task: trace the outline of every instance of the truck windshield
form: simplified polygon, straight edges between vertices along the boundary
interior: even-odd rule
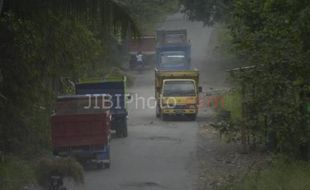
[[[169,44],[176,43],[185,43],[186,36],[183,34],[167,34],[166,37],[166,43],[171,43]]]
[[[161,57],[160,62],[161,66],[166,67],[184,66],[186,62],[186,60],[185,53],[181,51],[171,51],[167,52],[164,52],[160,54]]]
[[[195,86],[193,81],[166,81],[164,85],[164,90],[163,95],[166,96],[194,96],[196,95]]]

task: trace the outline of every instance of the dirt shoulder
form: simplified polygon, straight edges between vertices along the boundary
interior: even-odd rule
[[[221,186],[229,184],[236,181],[240,180],[249,173],[249,171],[260,166],[266,159],[267,155],[262,153],[258,151],[254,151],[247,154],[241,154],[240,147],[242,146],[238,143],[228,143],[223,139],[221,139],[219,133],[210,125],[215,116],[211,113],[209,117],[210,122],[204,122],[199,124],[199,128],[197,154],[199,172],[198,187],[199,190],[212,189]]]
[[[219,132],[214,129],[210,124],[215,121],[215,112],[210,107],[205,107],[201,110],[198,122],[199,126],[197,152],[197,164],[199,172],[198,189],[213,189],[220,186],[226,185],[235,181],[242,179],[253,167],[257,167],[267,156],[261,152],[251,152],[248,154],[240,154],[240,143],[228,143],[223,139],[220,138]],[[223,43],[223,38],[225,38],[225,31],[219,26],[213,28],[209,40],[206,57],[203,65],[200,65],[200,67],[202,82],[207,91],[214,90],[226,89],[230,86],[227,77],[226,70],[233,68],[236,64],[236,58],[229,53],[229,47],[225,46],[225,40]]]

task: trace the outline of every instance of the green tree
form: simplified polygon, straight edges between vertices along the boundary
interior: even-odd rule
[[[202,20],[206,22],[216,18],[227,23],[231,31],[232,41],[235,49],[244,65],[252,65],[253,67],[245,72],[241,72],[235,77],[237,84],[246,92],[242,101],[245,107],[243,116],[244,124],[250,133],[259,135],[270,140],[270,135],[274,140],[276,146],[274,150],[286,153],[293,156],[299,156],[305,152],[305,148],[309,142],[309,136],[307,124],[308,117],[303,110],[303,106],[305,103],[305,94],[309,94],[309,75],[310,71],[309,58],[309,39],[306,34],[310,32],[309,28],[310,12],[310,4],[306,1],[280,0],[244,0],[226,1],[230,5],[228,9],[214,9],[214,13],[209,8],[214,6],[215,1],[202,1],[196,0],[196,6],[185,4],[185,10],[191,11],[188,13],[192,18]],[[230,18],[224,17],[220,15],[230,15]],[[208,7],[206,11],[199,7]],[[217,4],[225,1],[216,1]],[[264,135],[269,133],[268,138]],[[221,10],[226,10],[223,14]]]
[[[231,11],[233,7],[233,0],[207,0],[209,1],[201,0],[180,0],[184,7],[183,12],[188,15],[191,20],[198,20],[202,21],[206,24],[212,25],[216,22],[220,22],[228,20],[231,16]]]
[[[49,145],[49,136],[48,119],[51,112],[54,95],[66,93],[67,79],[74,81],[84,77],[103,74],[94,71],[99,70],[103,72],[106,67],[103,60],[107,46],[105,46],[106,40],[100,36],[116,35],[125,36],[129,26],[135,31],[135,24],[129,15],[124,6],[114,1],[84,0],[61,0],[45,1],[33,0],[29,1],[21,0],[4,0],[0,20],[0,50],[0,68],[1,72],[0,91],[1,96],[0,103],[1,114],[0,119],[0,149],[6,153],[16,153],[29,152],[25,155],[32,155],[29,151],[36,152]]]

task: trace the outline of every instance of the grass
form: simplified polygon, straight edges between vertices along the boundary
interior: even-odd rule
[[[60,175],[72,180],[76,183],[79,184],[83,183],[84,179],[83,169],[81,165],[73,159],[69,158],[61,158],[55,159],[47,158],[43,158],[36,162],[32,161],[28,161],[22,160],[16,157],[8,157],[4,160],[0,161],[0,190],[18,190],[23,189],[24,186],[29,185],[39,185],[42,187],[47,187],[51,175]]]
[[[225,190],[310,190],[310,163],[302,162],[301,161],[287,162],[280,161],[272,164],[271,167],[269,167],[260,171],[253,172],[240,181],[234,184],[218,189]]]
[[[228,111],[231,113],[231,118],[233,122],[241,119],[241,96],[239,92],[237,91],[231,91],[225,94],[224,95],[224,106],[223,110]]]
[[[36,183],[35,174],[32,165],[30,162],[22,160],[19,159],[14,157],[10,157],[0,162],[0,189],[7,190],[14,190],[21,189],[24,185]]]
[[[106,77],[109,76],[126,76],[126,80],[127,78],[126,83],[127,87],[131,87],[134,83],[134,77],[128,73],[118,68],[114,67],[115,68],[112,68],[106,76]]]
[[[58,176],[62,176],[66,178],[71,179],[76,183],[81,185],[84,181],[84,175],[82,166],[76,161],[73,159],[68,157],[66,158],[50,158],[46,157],[39,160],[38,164],[36,166],[36,177],[38,182],[40,186],[45,187],[47,187],[49,184],[50,177],[54,175]]]

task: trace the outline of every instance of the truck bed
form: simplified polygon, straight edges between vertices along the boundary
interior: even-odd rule
[[[70,148],[85,146],[97,146],[104,145],[108,144],[110,133],[110,119],[109,112],[105,112],[101,113],[97,113],[77,114],[52,115],[51,119],[52,133],[52,143],[54,148],[65,148],[72,147]]]
[[[159,30],[155,33],[157,33],[157,43],[161,45],[168,44],[184,44],[188,43],[187,34],[187,30],[185,29],[182,29],[178,30]]]
[[[129,40],[128,47],[129,53],[134,55],[138,53],[137,52],[141,51],[142,53],[146,55],[149,54],[155,54],[156,41],[155,36],[151,35],[147,35],[139,38]]]
[[[197,69],[191,70],[185,70],[173,71],[159,70],[155,69],[155,86],[157,87],[161,87],[162,83],[163,80],[168,79],[190,79],[195,80],[196,84],[199,84],[199,72]]]

